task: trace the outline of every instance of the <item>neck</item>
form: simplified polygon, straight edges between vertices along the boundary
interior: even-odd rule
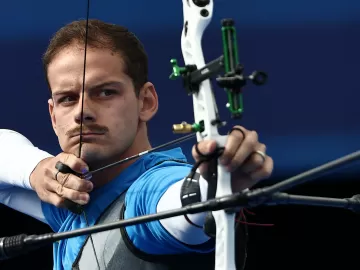
[[[116,162],[135,155],[152,148],[147,135],[146,124],[140,122],[138,131],[134,140],[131,146],[126,149],[125,151],[115,158],[114,158],[112,162]],[[98,188],[112,181],[116,177],[124,170],[139,159],[135,158],[122,164],[100,171],[93,175],[91,180],[93,183],[95,188]]]

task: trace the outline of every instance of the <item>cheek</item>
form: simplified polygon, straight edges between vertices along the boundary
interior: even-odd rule
[[[128,103],[127,106],[122,106],[116,107],[116,109],[111,110],[112,114],[111,112],[112,117],[108,117],[108,121],[113,127],[118,132],[132,132],[133,129],[137,127],[138,119],[139,117],[138,113],[137,106],[132,104],[133,103]]]
[[[55,113],[56,119],[56,129],[59,137],[64,136],[65,133],[70,129],[70,125],[71,121],[69,121],[68,117],[64,114],[60,112],[56,112],[58,113]]]

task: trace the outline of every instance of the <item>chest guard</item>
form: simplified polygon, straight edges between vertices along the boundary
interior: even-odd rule
[[[125,228],[120,228],[93,234],[92,236],[96,252],[95,256],[89,235],[84,243],[76,259],[73,264],[72,270],[158,270],[200,270],[213,270],[215,259],[214,252],[206,254],[196,253],[192,253],[168,255],[154,255],[145,253],[136,248],[131,242],[128,237]],[[125,192],[112,202],[95,224],[105,224],[123,219],[125,208],[124,202],[126,193]],[[236,231],[236,261],[237,269],[243,269],[245,264],[247,254],[246,250],[247,242],[247,227],[238,223]],[[101,269],[98,269],[96,258],[97,258]]]

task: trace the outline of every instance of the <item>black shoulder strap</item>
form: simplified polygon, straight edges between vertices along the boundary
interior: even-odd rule
[[[213,270],[215,261],[215,252],[205,254],[201,253],[196,253],[161,255],[148,254],[135,247],[131,241],[124,227],[120,228],[120,229],[123,240],[128,249],[136,256],[141,259],[146,261],[153,262],[164,263],[169,265],[169,269],[175,270],[179,269],[198,270],[201,264],[201,269],[207,270]],[[246,224],[237,223],[235,233],[236,269],[243,270],[245,266],[247,254],[248,229]],[[183,206],[193,203],[201,201],[200,185],[199,184],[200,175],[196,172],[193,179],[186,178],[181,189],[181,200]],[[180,160],[171,159],[162,161],[154,165],[155,166],[167,161],[172,161],[190,164],[190,163]],[[208,242],[201,245],[215,245],[215,239],[211,238]],[[121,219],[123,219],[126,208],[125,203],[124,203],[121,210]],[[239,221],[244,221],[246,217],[241,217]],[[191,223],[198,227],[198,225]],[[188,219],[189,222],[192,222]],[[188,244],[183,243],[184,245]]]

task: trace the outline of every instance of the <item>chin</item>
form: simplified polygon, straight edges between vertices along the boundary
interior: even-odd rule
[[[109,164],[113,162],[117,160],[114,160],[114,155],[110,153],[107,150],[100,146],[88,145],[83,145],[81,151],[81,158],[90,168],[90,170],[93,170]]]

